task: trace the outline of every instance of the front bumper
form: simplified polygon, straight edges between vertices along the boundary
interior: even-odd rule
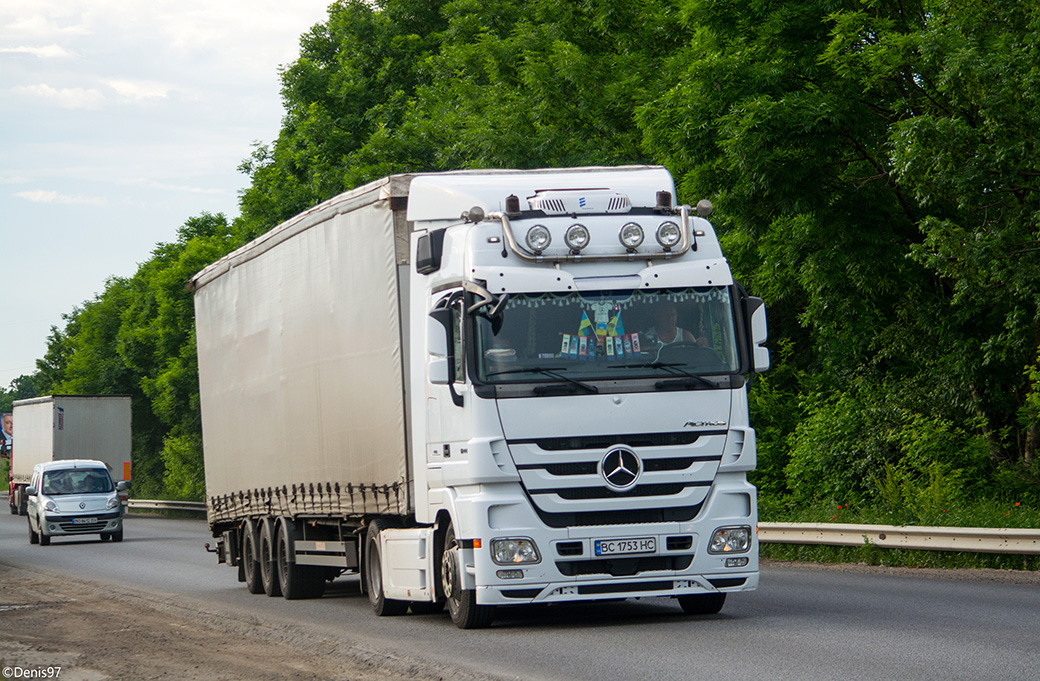
[[[96,513],[80,515],[56,515],[46,514],[41,529],[43,533],[49,536],[59,536],[93,534],[116,532],[122,529],[122,515],[120,510]]]

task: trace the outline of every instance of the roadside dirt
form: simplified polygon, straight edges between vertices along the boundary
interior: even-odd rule
[[[168,679],[206,681],[230,680],[271,681],[277,680],[440,681],[447,678],[478,679],[458,670],[437,668],[350,645],[341,640],[315,641],[312,632],[304,636],[287,626],[192,610],[155,595],[56,578],[0,565],[0,679],[56,679],[60,681],[107,681]]]

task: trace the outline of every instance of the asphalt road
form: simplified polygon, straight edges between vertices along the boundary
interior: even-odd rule
[[[0,563],[24,569],[115,585],[192,608],[248,622],[277,622],[305,638],[394,653],[395,657],[432,661],[504,679],[590,681],[853,679],[858,680],[1040,679],[1040,585],[915,576],[905,572],[876,574],[775,565],[764,567],[759,591],[731,595],[721,615],[689,618],[670,599],[500,610],[491,629],[458,631],[445,615],[377,618],[353,578],[339,579],[323,599],[297,602],[251,595],[236,580],[234,571],[217,563],[202,547],[210,539],[203,521],[132,516],[127,520],[124,543],[102,543],[95,538],[57,539],[48,547],[29,545],[25,517],[0,516]]]

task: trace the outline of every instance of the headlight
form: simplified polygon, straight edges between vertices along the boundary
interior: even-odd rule
[[[491,552],[494,562],[501,565],[526,564],[532,564],[540,562],[540,557],[536,546],[532,539],[524,538],[507,538],[505,539],[493,539],[491,543]]]
[[[49,499],[44,506],[44,510],[48,512],[57,512],[58,508],[55,502]]]
[[[118,497],[119,496],[112,496],[107,500],[106,508],[110,510],[118,507],[120,503]]]
[[[548,229],[542,225],[534,225],[527,233],[526,238],[526,242],[529,248],[537,254],[539,254],[547,248],[551,242],[551,235]]]
[[[622,227],[619,233],[619,239],[622,245],[629,250],[635,250],[644,241],[644,233],[642,228],[639,224],[632,222],[628,222]]]
[[[584,225],[578,224],[574,224],[568,228],[565,234],[565,243],[575,253],[579,252],[589,244],[590,238],[590,234],[588,230]]]
[[[739,526],[735,527],[725,527],[716,529],[713,534],[709,543],[708,552],[712,554],[740,553],[748,551],[751,545],[751,528],[747,526]]]
[[[674,222],[670,221],[666,221],[659,226],[656,235],[656,239],[661,246],[666,249],[670,249],[676,246],[680,241],[682,236],[680,227]]]

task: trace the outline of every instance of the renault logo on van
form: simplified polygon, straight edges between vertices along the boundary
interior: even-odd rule
[[[637,480],[642,470],[642,462],[632,449],[617,447],[607,452],[601,462],[601,473],[608,486],[618,489],[626,489],[632,486]]]

